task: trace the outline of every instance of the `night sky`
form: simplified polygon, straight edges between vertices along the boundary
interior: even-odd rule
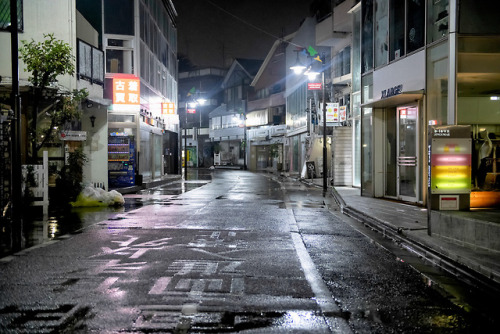
[[[195,66],[204,67],[210,66],[219,67],[230,65],[232,58],[264,59],[275,40],[279,37],[295,32],[299,27],[302,20],[310,15],[310,4],[315,0],[172,0],[178,13],[178,53],[187,56]],[[219,6],[232,14],[229,14],[216,7]],[[241,20],[250,23],[245,25]]]

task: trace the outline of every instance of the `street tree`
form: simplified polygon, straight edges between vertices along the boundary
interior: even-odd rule
[[[69,44],[55,38],[54,34],[44,34],[44,41],[21,41],[22,45],[19,50],[20,58],[26,66],[25,70],[31,74],[29,81],[32,86],[29,98],[32,102],[31,107],[32,109],[28,116],[29,138],[31,145],[31,162],[36,162],[39,150],[47,143],[54,139],[59,129],[66,124],[80,119],[81,113],[80,106],[82,101],[89,95],[86,89],[70,91],[59,86],[57,78],[63,75],[74,75],[76,61]]]

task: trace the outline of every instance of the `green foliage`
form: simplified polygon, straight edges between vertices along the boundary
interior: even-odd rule
[[[20,58],[26,65],[26,70],[33,75],[29,79],[33,86],[42,88],[47,87],[51,84],[57,82],[57,76],[66,74],[73,75],[75,71],[75,57],[71,54],[72,50],[71,46],[64,42],[55,38],[53,34],[44,34],[44,41],[36,43],[33,39],[29,42],[25,41],[21,41],[22,45],[19,49]]]
[[[56,182],[56,190],[58,198],[58,202],[67,204],[76,200],[77,196],[83,189],[82,183],[83,179],[83,166],[88,160],[81,147],[69,153],[68,164],[63,167]]]
[[[30,121],[31,127],[29,132],[32,149],[32,158],[36,159],[38,151],[47,143],[55,139],[56,131],[68,123],[80,119],[81,115],[79,108],[82,101],[88,97],[87,89],[77,90],[70,92],[63,91],[56,88],[51,99],[41,99],[41,92],[54,89],[49,87],[57,82],[57,77],[61,75],[74,75],[75,71],[75,58],[72,53],[72,49],[70,45],[61,40],[56,39],[53,34],[44,34],[44,40],[38,43],[32,39],[30,42],[22,41],[22,45],[19,50],[20,58],[26,65],[26,70],[33,75],[28,79],[34,88],[32,97],[31,95],[33,109]],[[49,119],[49,122],[41,122],[46,126],[39,126],[38,117]],[[49,105],[44,107],[43,112],[40,116],[38,111],[41,106],[42,102]]]
[[[80,108],[81,102],[85,100],[88,96],[88,92],[85,88],[81,90],[74,90],[69,93],[61,93],[51,108],[46,111],[44,117],[48,117],[50,120],[50,124],[44,127],[40,127],[34,130],[36,136],[32,139],[36,141],[36,152],[46,143],[55,139],[56,134],[55,130],[60,128],[67,123],[81,118],[81,112]]]

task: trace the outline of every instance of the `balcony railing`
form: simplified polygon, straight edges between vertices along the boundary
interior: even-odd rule
[[[80,79],[84,79],[96,84],[103,85],[104,83],[104,52],[86,43],[81,40],[78,40],[78,53],[77,62],[78,76]]]

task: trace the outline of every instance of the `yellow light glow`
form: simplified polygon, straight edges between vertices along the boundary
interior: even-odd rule
[[[443,182],[439,182],[434,184],[437,189],[467,189],[469,186],[470,185],[466,182],[457,182],[451,183]]]
[[[443,173],[441,174],[435,175],[435,178],[438,179],[465,179],[469,177],[469,175],[465,173],[446,173],[448,174]]]
[[[434,166],[433,165],[432,170],[438,173],[449,173],[450,171],[455,172],[467,172],[470,170],[470,166]]]

